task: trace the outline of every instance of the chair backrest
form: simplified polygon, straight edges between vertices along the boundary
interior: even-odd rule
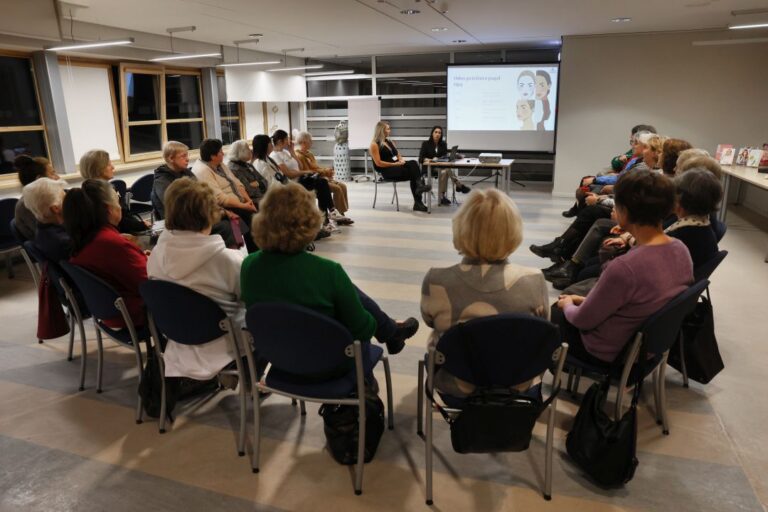
[[[443,334],[435,348],[445,356],[444,369],[454,376],[478,386],[513,386],[527,381],[542,373],[553,364],[553,354],[561,345],[558,327],[544,319],[524,314],[500,314],[476,319],[455,325]]]
[[[27,254],[41,266],[46,265],[46,271],[50,280],[53,285],[62,304],[69,306],[69,300],[64,289],[63,289],[59,280],[63,278],[71,288],[72,281],[65,275],[60,265],[57,263],[47,259],[43,253],[30,241],[24,241],[23,247]],[[78,304],[84,318],[89,316],[87,308],[82,304]],[[77,294],[75,294],[75,299],[81,302],[82,298]]]
[[[354,343],[351,334],[341,323],[334,319],[310,309],[297,305],[285,303],[259,303],[251,306],[246,313],[246,321],[247,327],[253,338],[254,348],[261,358],[267,360],[277,368],[298,375],[316,375],[335,371],[349,360],[345,352],[346,347]]]
[[[5,237],[13,236],[10,229],[10,222],[15,216],[15,209],[18,198],[7,198],[5,199],[0,199],[0,236]]]
[[[79,266],[62,261],[60,264],[63,270],[81,293],[87,307],[91,314],[98,319],[107,319],[121,316],[121,312],[116,306],[116,300],[121,297],[114,288],[103,280],[87,270]]]
[[[128,204],[128,188],[126,183],[124,180],[114,179],[109,182],[110,184],[118,194],[120,197],[120,203],[122,207],[127,208]]]
[[[226,335],[227,331],[223,329],[221,322],[226,318],[226,314],[215,301],[187,287],[167,281],[151,279],[141,284],[139,290],[146,306],[160,332],[168,338],[175,342],[187,345],[197,345],[209,342]]]
[[[139,178],[130,188],[130,198],[132,201],[145,202],[150,202],[154,181],[154,174],[150,173]]]
[[[728,254],[728,250],[720,250],[713,258],[694,269],[694,277],[695,283],[705,279],[708,279]]]
[[[727,229],[727,225],[723,222],[715,218],[711,218],[711,222],[712,228],[716,236],[718,243],[723,238],[726,233]]]
[[[20,244],[24,244],[27,240],[19,230],[17,226],[16,226],[15,218],[10,220],[9,227],[10,233],[16,240]]]
[[[648,353],[659,355],[670,349],[677,339],[682,323],[686,316],[692,312],[700,296],[709,284],[708,280],[702,280],[694,284],[669,301],[666,305],[647,319],[640,330],[642,334],[642,345]]]

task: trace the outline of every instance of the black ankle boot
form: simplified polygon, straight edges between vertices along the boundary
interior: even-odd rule
[[[576,216],[577,215],[579,210],[579,206],[578,203],[574,203],[574,205],[568,210],[562,212],[562,216],[567,218],[571,218]]]
[[[538,246],[536,245],[531,245],[530,248],[531,252],[542,258],[550,258],[553,262],[557,262],[559,257],[559,253],[558,249],[562,244],[562,238],[558,237],[550,243]]]
[[[542,273],[544,276],[545,280],[550,281],[552,280],[551,273],[557,271],[563,264],[564,266],[564,262],[560,261],[560,262],[553,263],[550,267],[543,269],[542,268]]]
[[[552,270],[549,274],[549,280],[554,281],[556,279],[567,279],[572,283],[575,279],[577,274],[581,267],[582,266],[569,259],[555,269]]]

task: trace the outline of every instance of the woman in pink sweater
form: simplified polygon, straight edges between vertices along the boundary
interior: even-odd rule
[[[622,176],[615,186],[615,210],[618,223],[635,237],[636,244],[629,252],[607,263],[597,284],[587,296],[561,295],[559,301],[552,308],[552,320],[560,326],[562,336],[569,345],[569,354],[591,364],[604,365],[613,361],[643,322],[691,284],[693,280],[692,262],[688,250],[682,242],[666,235],[662,228],[662,220],[671,213],[675,199],[675,186],[669,178],[649,171],[639,171]]]

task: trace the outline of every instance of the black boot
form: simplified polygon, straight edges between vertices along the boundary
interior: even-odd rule
[[[557,268],[550,272],[547,280],[554,282],[555,279],[567,279],[572,283],[575,279],[581,267],[582,266],[570,259],[562,264]]]
[[[427,212],[428,210],[427,206],[419,199],[414,201],[413,210],[414,211],[416,211]]]
[[[417,187],[415,191],[416,194],[420,196],[422,194],[431,191],[431,186],[423,183]]]
[[[562,212],[562,216],[567,218],[571,218],[576,216],[577,215],[579,210],[579,206],[578,203],[574,203],[574,205],[568,210]]]
[[[556,262],[549,267],[544,269],[542,269],[542,273],[544,276],[545,280],[549,281],[553,280],[551,276],[552,272],[556,271],[566,262]]]
[[[457,183],[456,186],[456,191],[460,192],[465,194],[470,192],[472,190],[468,186],[461,183]]]
[[[399,353],[405,347],[405,340],[412,337],[418,331],[419,323],[415,318],[411,317],[402,322],[398,322],[395,333],[390,339],[385,342],[389,354],[392,355]]]
[[[533,253],[542,258],[548,258],[555,262],[559,262],[560,259],[559,254],[559,249],[563,242],[563,238],[559,237],[547,244],[538,246],[533,244],[529,248]]]

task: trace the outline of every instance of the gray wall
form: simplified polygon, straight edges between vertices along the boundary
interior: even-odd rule
[[[733,32],[697,32],[611,36],[568,37],[563,40],[554,187],[555,195],[572,195],[580,177],[606,167],[612,156],[628,149],[629,130],[633,124],[648,123],[655,125],[661,134],[685,139],[713,153],[717,143],[758,146],[768,141],[768,43],[713,46],[692,46],[692,41],[719,40],[734,36]],[[768,199],[751,191],[746,202],[768,208]],[[738,37],[751,37],[740,33]]]

